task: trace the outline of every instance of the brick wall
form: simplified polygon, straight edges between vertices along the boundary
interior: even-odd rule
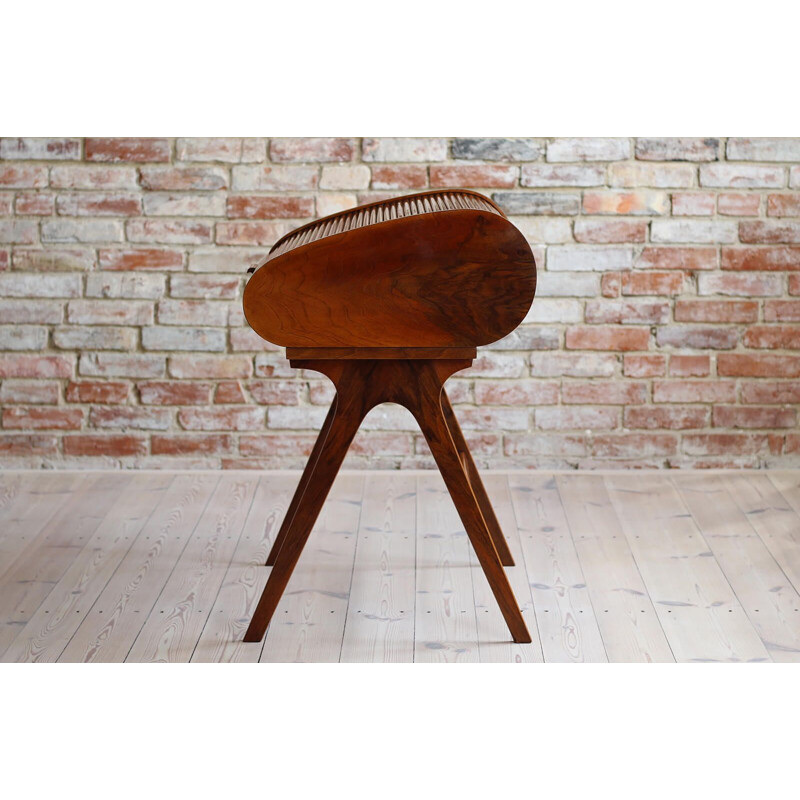
[[[509,338],[482,350],[474,368],[452,379],[447,386],[479,463],[496,467],[688,466],[775,466],[800,464],[797,412],[800,392],[800,139],[546,139],[5,139],[0,140],[0,467],[300,467],[309,451],[332,394],[326,378],[292,371],[279,351],[249,331],[240,310],[245,271],[281,234],[310,219],[374,199],[436,187],[470,187],[494,197],[529,239],[539,266],[538,296],[525,323]],[[431,466],[426,446],[407,412],[386,405],[370,415],[349,459],[349,466]]]

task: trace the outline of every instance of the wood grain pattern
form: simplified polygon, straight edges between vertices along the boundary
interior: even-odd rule
[[[341,662],[412,662],[414,653],[415,564],[416,550],[416,515],[417,503],[416,476],[397,473],[389,476],[368,475],[365,484],[341,657]]]
[[[344,631],[364,487],[364,476],[345,474],[336,479],[329,498],[311,535],[307,552],[294,572],[278,605],[272,622],[267,632],[261,657],[261,662],[338,662],[341,652]]]
[[[532,638],[532,643],[520,643],[509,641],[505,630],[505,622],[492,594],[489,585],[473,550],[470,551],[470,557],[476,617],[479,655],[481,663],[539,663],[544,660],[530,587],[526,571],[519,533],[512,506],[507,475],[488,473],[484,482],[492,507],[496,512],[500,530],[504,534],[514,566],[505,570],[517,601]]]
[[[417,480],[417,533],[414,662],[445,662],[449,663],[476,662],[480,661],[475,603],[473,594],[469,540],[441,477],[435,474],[419,476]]]
[[[253,330],[267,340],[286,347],[471,347],[495,341],[513,330],[525,318],[534,296],[536,277],[533,255],[525,238],[500,212],[471,208],[461,208],[390,219],[307,242],[267,260],[252,274],[243,296],[244,313]]]
[[[15,640],[4,656],[4,661],[31,662],[56,661],[78,628],[118,565],[130,548],[173,479],[170,474],[140,474],[134,476],[127,487],[118,495],[115,502],[92,535]]]
[[[751,474],[747,476],[725,476],[722,480],[738,507],[746,514],[747,518],[796,590],[800,592],[800,518],[792,505],[775,486],[766,475]]]
[[[731,495],[728,489],[717,476],[687,478],[678,475],[674,479],[704,538],[748,616],[774,661],[800,661],[800,595],[792,585]]]
[[[606,482],[611,499],[676,660],[683,661],[767,661],[770,657],[676,489],[668,479],[653,475],[608,475]]]
[[[607,657],[589,594],[560,499],[554,476],[513,474],[509,478],[512,502],[519,530],[545,660],[552,662],[604,662]]]
[[[258,477],[253,475],[226,474],[222,477],[181,556],[129,653],[127,660],[143,662],[189,662],[212,607],[234,552],[252,502]]]
[[[792,579],[800,553],[800,472],[724,473],[486,473],[482,478],[517,565],[505,570],[534,639],[531,645],[513,643],[442,478],[433,472],[398,472],[345,472],[337,478],[264,642],[244,643],[239,639],[270,569],[262,564],[298,475],[286,473],[60,473],[8,472],[0,475],[13,490],[14,535],[27,540],[0,581],[0,635],[6,660],[77,662],[166,661],[419,661],[423,662],[668,661],[670,651],[677,661],[797,661],[800,630],[800,594]],[[22,499],[27,497],[36,510],[25,527]],[[408,605],[414,609],[410,624],[403,619]],[[74,481],[72,494],[60,491]]]
[[[249,643],[243,641],[243,635],[249,623],[252,610],[266,583],[267,574],[263,567],[268,551],[276,536],[279,521],[284,515],[294,483],[294,477],[286,475],[261,477],[256,489],[255,496],[237,547],[218,594],[191,658],[193,662],[220,663],[257,663],[263,649],[263,642]]]
[[[4,654],[60,580],[97,529],[107,513],[133,478],[129,475],[111,474],[94,474],[85,479],[37,535],[33,536],[27,545],[9,566],[0,586],[0,655]]]
[[[176,475],[146,524],[59,658],[60,662],[119,662],[125,659],[185,548],[219,480],[219,475],[198,474]]]
[[[613,662],[671,662],[675,660],[606,489],[602,475],[557,475],[556,483],[603,641],[608,659]]]

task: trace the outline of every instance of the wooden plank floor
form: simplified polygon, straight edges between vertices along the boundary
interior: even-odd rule
[[[0,660],[7,662],[514,662],[800,662],[800,471],[740,472],[492,472],[483,477],[517,565],[506,570],[534,641],[514,645],[440,476],[434,472],[345,472],[336,481],[263,643],[240,641],[270,570],[264,564],[300,474],[283,472],[62,472],[0,471]]]

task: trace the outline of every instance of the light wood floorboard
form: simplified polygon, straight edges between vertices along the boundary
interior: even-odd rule
[[[0,472],[0,660],[22,662],[507,662],[742,662],[800,661],[800,470],[768,472],[486,472],[482,477],[517,565],[505,569],[533,639],[531,645],[513,643],[444,483],[437,472],[343,472],[336,480],[262,643],[240,641],[270,572],[266,559],[300,476],[289,472]]]

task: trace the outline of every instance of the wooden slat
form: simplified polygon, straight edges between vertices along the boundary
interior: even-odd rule
[[[366,478],[363,506],[360,521],[341,658],[342,662],[412,662],[414,653],[415,563],[416,545],[416,513],[417,497],[415,476],[397,472],[389,476],[371,475]]]
[[[480,660],[485,663],[542,663],[543,655],[519,534],[511,502],[507,475],[486,473],[482,478],[494,510],[509,546],[516,566],[504,568],[532,638],[532,644],[521,644],[513,642],[506,624],[473,549],[470,549]]]
[[[4,653],[67,571],[74,560],[92,536],[120,494],[132,479],[132,474],[95,474],[87,478],[59,509],[9,566],[0,583],[0,656]]]
[[[185,547],[219,480],[219,476],[196,473],[176,476],[141,532],[59,658],[60,662],[120,662],[125,659]]]
[[[770,657],[676,489],[664,476],[639,473],[628,475],[613,475],[605,478],[609,493],[676,660],[681,661],[765,661]]]
[[[511,495],[532,593],[545,662],[605,662],[607,658],[594,611],[561,502],[554,477],[540,474],[514,474],[509,476]]]
[[[27,476],[15,475],[20,480],[14,481],[12,492],[6,495],[7,503],[0,513],[0,581],[5,572],[10,569],[22,551],[34,541],[42,529],[86,479],[83,474],[74,472],[57,472],[48,475],[43,480],[38,477],[34,480]]]
[[[720,478],[740,509],[745,513],[748,519],[796,590],[800,592],[800,516],[787,498],[765,474],[752,474],[744,476],[731,475]],[[787,487],[787,494],[792,496],[791,487]]]
[[[264,564],[297,483],[297,478],[292,475],[267,475],[260,478],[251,508],[236,550],[208,619],[192,656],[192,662],[237,662],[254,663],[258,661],[263,649],[263,642],[247,643],[242,640],[269,573]]]
[[[261,662],[338,662],[341,652],[359,520],[362,503],[364,480],[362,475],[340,474],[336,479],[320,515],[268,628],[261,657]]]
[[[189,662],[214,602],[238,541],[253,499],[258,478],[254,475],[225,474],[220,480],[215,491],[144,626],[136,639],[126,660],[138,662]]]
[[[674,658],[608,494],[602,476],[590,474],[558,475],[556,481],[577,554],[587,586],[609,662],[673,662]]]
[[[470,553],[471,547],[466,533],[440,475],[433,473],[418,476],[417,491],[416,599],[415,614],[415,662],[478,662],[480,658],[475,605],[472,582]]]
[[[796,611],[800,606],[800,597],[722,482],[712,475],[704,478],[676,476],[674,481],[700,529],[705,540],[774,661],[800,661],[800,614]]]
[[[170,474],[163,473],[154,475],[144,474],[135,475],[128,486],[117,497],[115,502],[93,534],[5,654],[3,661],[32,662],[56,661],[144,526],[148,518],[174,478]]]

